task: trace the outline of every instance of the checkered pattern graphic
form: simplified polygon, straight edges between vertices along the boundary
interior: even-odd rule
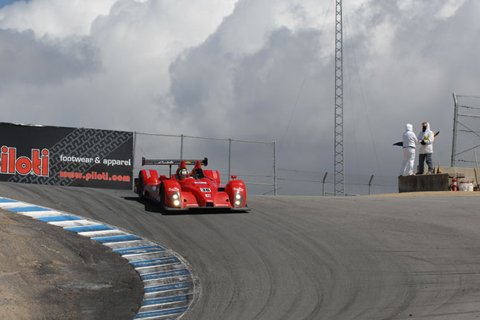
[[[85,173],[97,163],[88,163],[64,162],[60,161],[60,155],[69,156],[74,156],[80,158],[98,158],[100,161],[125,143],[133,137],[133,133],[128,132],[97,130],[93,129],[80,128],[76,129],[56,144],[50,150],[50,164],[49,177],[41,177],[33,175],[22,175],[16,174],[7,181],[15,182],[39,184],[58,185],[67,186],[77,179],[71,178],[60,178],[59,174],[61,171]]]

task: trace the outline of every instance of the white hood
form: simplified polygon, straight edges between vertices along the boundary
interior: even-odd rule
[[[417,138],[419,143],[423,141],[426,143],[424,144],[420,144],[420,148],[419,153],[423,154],[428,153],[433,153],[433,147],[434,135],[432,131],[430,129],[430,124],[426,121],[427,127],[424,133],[423,131],[423,127]]]
[[[404,134],[403,135],[403,147],[410,147],[415,148],[417,143],[418,142],[415,134],[413,131],[413,125],[408,123],[408,124],[405,125],[406,130]]]

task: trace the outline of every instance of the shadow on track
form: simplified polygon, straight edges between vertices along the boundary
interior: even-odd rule
[[[247,214],[248,211],[239,210],[233,211],[229,209],[219,208],[210,209],[206,210],[202,208],[192,208],[188,210],[165,210],[165,208],[148,199],[144,198],[136,197],[122,197],[124,200],[137,202],[138,203],[144,205],[146,212],[159,213],[166,216],[195,215],[211,215],[226,214],[230,215],[239,214]]]

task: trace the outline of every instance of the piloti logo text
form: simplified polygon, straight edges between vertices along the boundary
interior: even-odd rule
[[[13,147],[2,146],[0,150],[0,174],[13,174],[17,173],[23,175],[32,174],[47,177],[49,176],[49,150],[47,149],[40,150],[36,149],[31,149],[31,159],[25,156],[17,157],[17,150]]]

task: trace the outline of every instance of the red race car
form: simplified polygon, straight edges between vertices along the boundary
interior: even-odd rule
[[[142,166],[147,165],[170,165],[170,177],[163,175],[159,176],[157,170],[141,170],[134,183],[134,192],[138,194],[141,198],[148,198],[158,203],[166,210],[182,210],[197,209],[210,210],[217,209],[241,211],[249,211],[246,202],[246,188],[244,182],[240,180],[236,180],[236,176],[231,176],[232,180],[225,185],[220,183],[220,176],[217,170],[204,170],[201,165],[208,166],[208,159],[198,160],[166,160],[148,159],[142,158]],[[194,165],[190,175],[188,171],[186,165]],[[178,165],[176,172],[172,175],[172,165]]]

